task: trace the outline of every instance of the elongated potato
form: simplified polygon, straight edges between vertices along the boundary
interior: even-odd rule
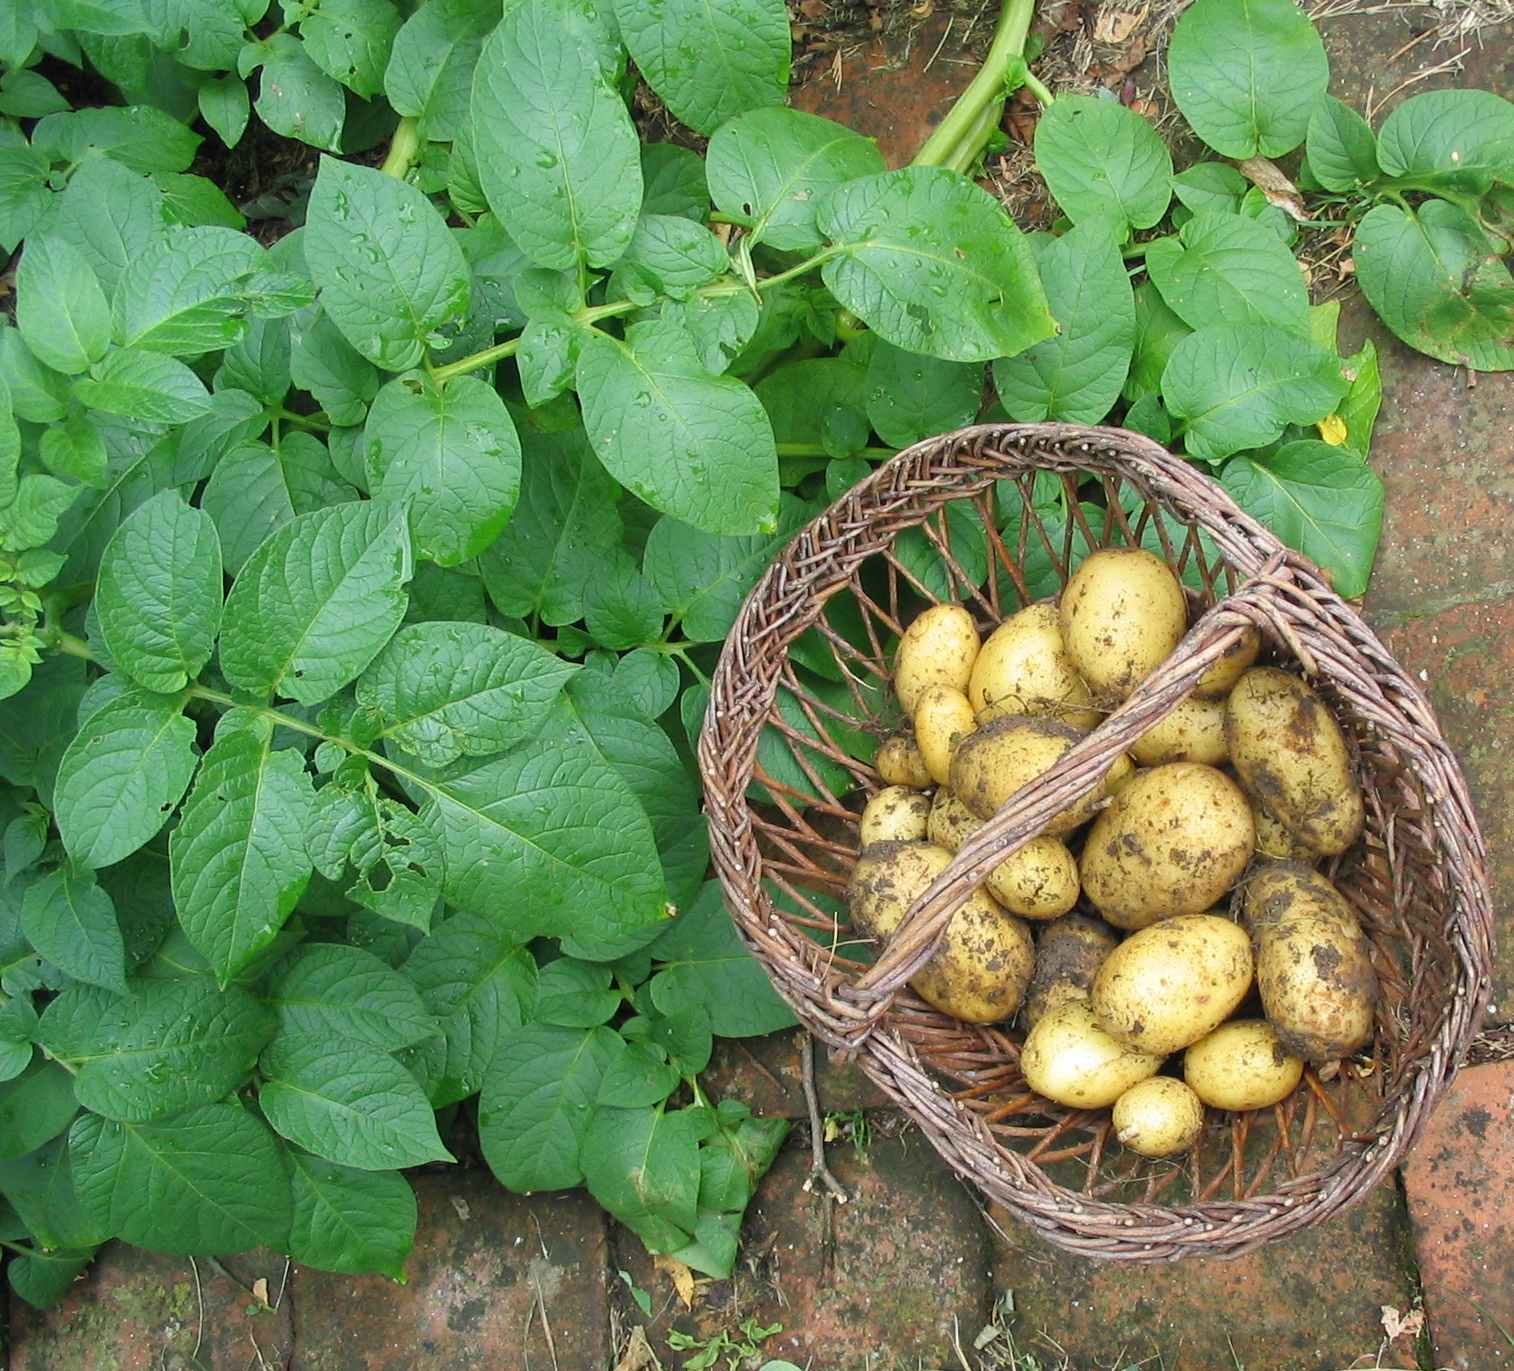
[[[1255,848],[1254,824],[1246,797],[1232,781],[1214,768],[1192,763],[1175,763],[1142,771],[1122,788],[1090,829],[1080,860],[1080,877],[1084,892],[1109,923],[1124,929],[1140,929],[1175,915],[1198,915],[1211,907],[1243,874]]]
[[[886,738],[879,748],[875,761],[875,765],[879,775],[888,785],[922,789],[928,788],[933,782],[920,749],[912,734],[898,733]]]
[[[955,853],[966,839],[985,822],[971,812],[945,785],[937,789],[931,807],[927,823],[927,836],[930,841]]]
[[[859,824],[859,841],[862,848],[881,841],[908,841],[926,838],[931,804],[930,798],[918,791],[902,786],[888,786],[876,793],[864,808]]]
[[[1027,1035],[1019,1063],[1028,1087],[1044,1097],[1073,1108],[1094,1109],[1110,1106],[1135,1083],[1153,1076],[1162,1064],[1162,1055],[1144,1053],[1125,1047],[1100,1028],[1087,1002],[1069,998],[1047,1010]]]
[[[1036,921],[1055,920],[1068,913],[1075,906],[1079,893],[1078,870],[1076,860],[1063,842],[1054,837],[1043,835],[1033,839],[990,871],[985,879],[985,889],[1011,913]]]
[[[914,619],[903,635],[896,655],[894,681],[895,691],[906,714],[913,719],[921,695],[927,686],[941,683],[965,694],[980,644],[979,636],[971,615],[959,605],[939,604],[927,609]]]
[[[969,682],[968,696],[975,710],[986,713],[983,721],[1011,714],[1032,717],[1053,717],[1081,728],[1091,728],[1102,718],[1099,712],[1089,708],[1090,692],[1065,652],[1056,604],[1040,603],[1026,607],[1003,622],[982,644]]]
[[[1106,548],[1088,557],[1066,584],[1058,604],[1065,651],[1096,700],[1122,700],[1171,653],[1187,627],[1187,604],[1180,583],[1165,562],[1146,550],[1135,548]]]
[[[944,1012],[968,1022],[991,1023],[1010,1017],[1020,1006],[1033,969],[1033,943],[1025,923],[1002,910],[985,892],[977,889],[952,917],[938,949],[909,984],[922,998]],[[853,920],[871,934],[886,940],[899,927],[914,902],[951,861],[951,853],[930,843],[877,843],[859,855],[848,895]]]
[[[1189,1150],[1202,1135],[1204,1120],[1203,1102],[1189,1086],[1171,1077],[1153,1076],[1132,1086],[1115,1101],[1112,1113],[1113,1126],[1122,1145],[1141,1155],[1154,1158],[1167,1157]]]
[[[1250,938],[1240,925],[1215,915],[1188,915],[1169,919],[1131,935],[1104,960],[1092,986],[1090,1004],[1097,1021],[1108,1034],[1131,1049],[1165,1055],[1185,1047],[1210,1033],[1236,1009],[1251,987],[1254,967]]]
[[[1252,795],[1250,801],[1257,838],[1256,849],[1258,855],[1270,859],[1313,861],[1316,855]]]
[[[1225,1023],[1186,1049],[1183,1066],[1185,1080],[1202,1102],[1217,1108],[1237,1111],[1267,1108],[1287,1097],[1300,1082],[1304,1064],[1301,1058],[1287,1051],[1273,1025],[1264,1020],[1237,1020]]]
[[[1118,936],[1100,921],[1081,914],[1070,914],[1044,927],[1037,936],[1034,971],[1021,1013],[1022,1021],[1030,1028],[1053,1007],[1067,999],[1080,999],[1086,1002],[1099,967],[1119,943]]]
[[[1262,667],[1246,671],[1227,698],[1226,731],[1232,761],[1245,786],[1283,825],[1317,855],[1334,855],[1345,851],[1361,834],[1364,816],[1362,794],[1354,776],[1342,731],[1322,700],[1300,679],[1277,669]]]
[[[1238,641],[1213,665],[1201,677],[1195,687],[1195,696],[1205,699],[1223,699],[1246,670],[1252,666],[1260,650],[1261,640],[1259,632],[1253,627],[1247,627]]]
[[[1059,720],[1006,717],[981,726],[961,742],[954,753],[949,778],[951,789],[974,814],[983,819],[991,818],[1012,794],[1056,763],[1084,734]],[[1048,823],[1044,832],[1052,836],[1065,836],[1087,820],[1104,795],[1104,785],[1100,785]]]
[[[933,684],[921,691],[914,715],[915,738],[932,779],[939,784],[945,784],[948,779],[951,756],[959,742],[976,728],[974,712],[965,694],[949,685]]]
[[[1175,762],[1192,762],[1218,767],[1229,758],[1225,732],[1226,707],[1223,700],[1206,700],[1191,695],[1131,746],[1131,754],[1141,765],[1154,766]]]

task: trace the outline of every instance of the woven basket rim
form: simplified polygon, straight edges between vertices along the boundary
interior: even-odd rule
[[[1403,1156],[1453,1077],[1477,1029],[1492,972],[1492,918],[1485,849],[1459,767],[1421,690],[1311,561],[1286,547],[1238,506],[1217,482],[1144,436],[1120,429],[1062,424],[979,424],[932,437],[897,453],[797,532],[775,557],[743,604],[722,650],[698,747],[716,870],[740,936],[808,1030],[834,1047],[856,1052],[864,1070],[918,1125],[951,1166],[1056,1244],[1082,1253],[1141,1261],[1170,1260],[1189,1254],[1235,1255],[1322,1220],[1365,1195]],[[866,556],[869,524],[941,494],[928,466],[944,453],[984,473],[977,490],[1011,458],[1059,471],[1107,460],[1179,518],[1207,533],[1243,580],[1240,589],[1204,618],[1210,645],[1218,629],[1252,617],[1286,636],[1292,619],[1322,626],[1316,643],[1305,628],[1287,639],[1311,673],[1370,692],[1423,757],[1423,782],[1434,797],[1434,831],[1457,868],[1452,935],[1456,981],[1432,1041],[1371,1137],[1342,1143],[1328,1165],[1255,1198],[1168,1206],[1089,1199],[1056,1185],[1035,1163],[1002,1151],[978,1117],[956,1106],[891,1019],[892,986],[879,995],[840,999],[787,948],[760,883],[763,864],[745,807],[758,734],[777,691],[773,654],[780,658]],[[1165,688],[1168,704],[1195,679],[1202,667],[1174,673]],[[1096,731],[1118,732],[1120,711]],[[1018,805],[1034,821],[1036,805]]]

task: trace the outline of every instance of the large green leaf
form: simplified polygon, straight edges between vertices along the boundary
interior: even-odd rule
[[[86,257],[69,242],[53,237],[33,237],[28,241],[16,274],[16,321],[21,334],[31,352],[45,365],[71,376],[83,372],[104,355],[111,339],[110,311],[105,295]]]
[[[1299,334],[1308,331],[1309,295],[1294,255],[1271,229],[1253,219],[1219,210],[1203,210],[1194,215],[1175,238],[1160,239],[1149,247],[1146,256],[1148,274],[1169,307],[1186,323],[1196,329],[1215,322],[1272,324]]]
[[[68,1071],[57,1064],[39,1059],[14,1079],[0,1085],[0,1160],[15,1160],[35,1151],[64,1131],[77,1113],[79,1106]]]
[[[413,983],[371,953],[359,948],[332,944],[306,945],[284,964],[268,985],[267,1001],[276,1013],[280,1035],[353,1040],[389,1053],[398,1051],[436,1033],[438,1025],[422,1004]]]
[[[280,33],[267,39],[259,56],[262,66],[256,110],[263,123],[275,133],[330,152],[339,151],[345,114],[345,102],[342,87],[315,64],[292,34]]]
[[[399,114],[415,118],[419,135],[426,140],[451,141],[467,117],[470,86],[483,41],[499,18],[499,7],[491,0],[427,0],[407,19],[395,37],[383,81],[388,102]]]
[[[1353,108],[1327,94],[1319,102],[1310,118],[1306,149],[1309,170],[1324,189],[1337,192],[1353,191],[1376,180],[1380,173],[1376,152],[1376,141],[1370,126]]]
[[[638,1109],[601,1108],[596,1110],[582,1145],[582,1163],[587,1187],[596,1200],[623,1223],[634,1230],[651,1252],[676,1251],[689,1241],[696,1226],[699,1183],[698,1144],[712,1127],[708,1110],[694,1108],[669,1112],[649,1107]]]
[[[1514,184],[1514,103],[1488,91],[1454,89],[1425,92],[1408,98],[1386,118],[1379,133],[1378,160],[1385,175],[1413,182],[1417,188],[1431,190],[1460,190],[1483,195],[1493,183]]]
[[[322,0],[318,6],[301,11],[300,34],[304,50],[322,71],[364,99],[373,99],[382,89],[392,44],[403,20],[392,0]]]
[[[910,353],[880,340],[872,349],[866,373],[866,412],[873,429],[890,445],[900,448],[972,422],[982,403],[983,371],[981,364],[964,364]]]
[[[332,1163],[293,1148],[289,1151],[293,1213],[288,1251],[294,1260],[319,1270],[356,1274],[376,1272],[403,1281],[405,1265],[414,1241],[418,1210],[413,1192],[405,1178],[394,1171],[365,1171]]]
[[[142,349],[125,347],[113,349],[93,368],[90,377],[80,377],[73,386],[76,397],[90,408],[131,420],[183,426],[211,411],[210,397],[202,380],[183,362],[171,356]]]
[[[1150,228],[1163,218],[1171,197],[1172,160],[1165,144],[1147,119],[1116,101],[1066,93],[1055,100],[1035,126],[1035,159],[1059,206],[1075,224],[1089,217],[1114,218],[1124,237],[1130,228]]]
[[[1027,243],[997,201],[964,177],[940,167],[911,167],[849,182],[832,193],[820,206],[816,224],[836,253],[821,269],[826,283],[839,301],[888,341],[906,350],[969,363],[1016,354],[1055,331]]]
[[[14,1160],[0,1159],[0,1193],[11,1205],[35,1239],[50,1248],[79,1248],[97,1245],[112,1236],[112,1228],[85,1209],[79,1195],[67,1136],[60,1136],[35,1151]]]
[[[21,928],[37,953],[74,979],[118,993],[125,991],[125,949],[111,897],[96,884],[93,871],[65,865],[28,884],[21,902]]]
[[[124,344],[177,357],[196,357],[226,348],[240,339],[245,326],[241,318],[245,308],[237,283],[258,265],[264,253],[248,235],[226,227],[173,227],[146,245],[124,268],[114,294],[115,336]]]

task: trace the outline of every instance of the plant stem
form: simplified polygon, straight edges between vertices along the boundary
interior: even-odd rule
[[[1044,108],[1050,106],[1054,101],[1054,97],[1049,88],[1027,69],[1024,76],[1024,85]]]
[[[1002,109],[1004,94],[1004,75],[1011,59],[1022,55],[1034,8],[1034,0],[1004,0],[990,48],[978,73],[913,160],[912,165],[945,166],[960,162],[966,137],[979,124],[984,110],[992,106]],[[976,158],[975,148],[968,160],[969,167]]]
[[[402,180],[418,158],[421,146],[415,118],[407,116],[401,118],[392,137],[386,157],[380,167],[381,172]]]

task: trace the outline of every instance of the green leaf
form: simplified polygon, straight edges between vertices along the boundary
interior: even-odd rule
[[[176,358],[136,348],[115,348],[94,368],[90,377],[80,377],[73,386],[77,399],[95,410],[136,420],[173,425],[185,424],[209,412],[211,400],[202,380],[187,366]]]
[[[294,1260],[319,1270],[353,1274],[380,1273],[402,1282],[414,1240],[418,1213],[414,1193],[404,1177],[393,1171],[367,1171],[341,1166],[292,1148],[289,1152],[293,1214],[288,1251]]]
[[[671,1016],[694,1004],[708,1011],[712,1031],[723,1037],[748,1037],[776,1031],[796,1022],[791,1009],[777,996],[764,970],[742,943],[723,904],[719,884],[712,881],[703,885],[698,896],[659,937],[650,950],[660,967],[651,983],[652,1000],[660,1011]]]
[[[1198,460],[1213,461],[1245,448],[1261,447],[1279,437],[1288,423],[1311,424],[1331,412],[1348,388],[1339,359],[1299,336],[1263,324],[1208,326],[1189,335],[1177,344],[1163,373],[1162,396],[1171,415],[1183,421],[1186,452]]]
[[[1369,453],[1373,429],[1382,403],[1383,391],[1381,372],[1375,344],[1369,339],[1364,341],[1361,351],[1345,361],[1345,372],[1351,379],[1350,388],[1336,410],[1347,426],[1346,443],[1365,459]]]
[[[157,238],[124,268],[115,290],[114,307],[116,337],[126,345],[179,357],[195,357],[231,346],[242,336],[244,306],[238,287],[239,280],[259,264],[263,254],[252,238],[231,228],[174,226]]]
[[[837,254],[822,266],[824,281],[839,301],[888,341],[905,350],[962,362],[979,362],[1016,354],[1055,331],[1028,245],[996,200],[957,173],[936,167],[911,167],[845,183],[820,204],[816,225]]]
[[[493,760],[464,759],[433,780],[419,782],[427,801],[422,815],[440,836],[446,853],[446,894],[460,908],[490,910],[501,928],[520,942],[535,936],[558,936],[569,954],[598,959],[613,958],[650,940],[662,919],[666,893],[650,822],[629,786],[605,760],[564,702],[559,701],[538,736]]]
[[[891,446],[903,448],[919,440],[963,426],[976,416],[982,399],[983,374],[981,365],[957,363],[910,353],[881,341],[872,350],[866,376],[866,412],[873,429]]]
[[[0,1161],[0,1192],[10,1203],[35,1239],[50,1248],[81,1248],[97,1245],[112,1236],[109,1227],[84,1211],[78,1192],[66,1135],[59,1137],[35,1151],[13,1161]]]
[[[1312,114],[1328,83],[1329,66],[1322,41],[1307,15],[1291,0],[1196,0],[1175,25],[1167,54],[1171,92],[1185,118],[1204,142],[1226,157],[1242,159],[1260,155],[1274,159],[1292,150],[1304,140]]]
[[[1384,495],[1383,483],[1354,450],[1313,440],[1289,442],[1275,453],[1259,457],[1238,456],[1225,466],[1221,481],[1235,500],[1288,545],[1307,555],[1329,572],[1335,590],[1344,597],[1360,596],[1366,589],[1381,530]]]
[[[293,750],[272,751],[263,730],[229,727],[223,722],[220,735],[205,754],[200,773],[169,844],[173,894],[181,923],[192,944],[209,961],[220,984],[225,985],[274,940],[306,886],[313,867],[304,847],[314,794],[301,755]]]
[[[220,187],[205,177],[183,173],[157,173],[154,178],[163,193],[163,212],[171,224],[192,227],[220,227],[236,230],[245,229],[246,219]]]
[[[824,240],[816,226],[816,208],[824,197],[845,182],[883,172],[885,163],[873,141],[825,118],[779,106],[750,109],[720,125],[710,140],[705,167],[711,199],[723,213],[752,221],[747,233],[753,243],[765,243],[782,252],[818,248]]]
[[[0,81],[0,113],[19,119],[33,119],[70,108],[69,103],[48,79],[35,70],[10,70]]]
[[[24,144],[0,147],[0,247],[10,252],[33,231],[48,213],[53,203],[53,196],[48,184],[49,161],[37,150]]]
[[[51,426],[42,435],[39,454],[49,470],[60,477],[71,478],[90,485],[101,486],[107,483],[106,475],[108,456],[104,441],[98,429],[82,411],[74,410],[63,423]]]
[[[286,33],[270,38],[264,45],[260,83],[255,107],[262,122],[275,133],[330,152],[339,151],[346,110],[343,88],[312,61],[295,37]]]
[[[699,1175],[698,1144],[709,1128],[709,1111],[695,1108],[664,1113],[660,1110],[597,1108],[582,1143],[582,1165],[588,1190],[603,1207],[638,1234],[650,1251],[672,1251],[687,1244],[696,1225]]]
[[[426,623],[401,628],[357,683],[357,698],[379,721],[379,735],[432,766],[444,766],[465,755],[488,756],[508,750],[533,735],[548,716],[565,683],[578,669],[527,639],[482,624]]]
[[[566,1189],[584,1180],[579,1154],[606,1071],[624,1049],[623,1039],[606,1027],[574,1029],[532,1023],[505,1036],[486,1071],[478,1112],[479,1139],[486,1163],[504,1186],[519,1191]]]
[[[576,379],[595,456],[617,480],[651,506],[708,532],[750,534],[775,519],[778,491],[777,456],[770,425],[754,392],[734,378],[708,373],[688,335],[655,320],[628,327],[624,342],[597,331],[582,345]]]
[[[644,186],[641,210],[643,214],[678,215],[702,224],[707,219],[710,206],[710,193],[706,187],[706,162],[689,149],[668,143],[646,143],[641,146],[640,155]]]
[[[522,251],[538,266],[557,269],[610,265],[623,254],[633,234],[643,192],[637,138],[629,112],[602,60],[604,45],[598,18],[584,0],[524,0],[511,6],[484,46],[475,71],[471,108],[479,174],[488,203]]]
[[[1048,243],[1038,253],[1041,276],[1050,306],[1061,330],[1056,337],[1037,343],[1020,356],[997,360],[993,367],[994,386],[1009,415],[1019,421],[1051,420],[1090,424],[1100,422],[1108,413],[1124,386],[1136,340],[1135,304],[1125,267],[1107,220],[1091,219]]]
[[[140,0],[49,0],[44,11],[55,28],[74,29],[84,33],[108,35],[123,35],[147,31],[149,27]]]
[[[1340,192],[1354,191],[1376,180],[1381,173],[1378,165],[1376,140],[1370,126],[1357,112],[1332,96],[1324,95],[1315,107],[1309,122],[1306,147],[1308,168],[1320,186],[1329,191]]]
[[[268,1128],[238,1103],[219,1103],[199,1107],[158,1123],[129,1125],[86,1113],[70,1132],[69,1147],[82,1209],[114,1235],[137,1246],[166,1253],[208,1255],[239,1252],[264,1244],[281,1250],[288,1242],[291,1208],[288,1172],[281,1150]]]
[[[474,377],[457,377],[442,390],[419,374],[393,379],[379,391],[369,411],[364,437],[367,474],[374,498],[408,503],[416,553],[447,567],[475,557],[493,542],[508,521],[519,493],[521,457],[520,442],[510,415],[492,386]]]
[[[148,842],[161,829],[189,785],[197,760],[194,723],[183,715],[180,700],[129,688],[88,716],[61,757],[54,795],[55,816],[64,845],[76,861],[91,867],[112,866]]]
[[[466,912],[451,915],[414,948],[402,971],[415,984],[428,1011],[437,1018],[446,1043],[440,1098],[434,1095],[431,1102],[440,1107],[478,1092],[502,1040],[525,1022],[534,1007],[538,977],[536,962],[527,949],[503,937],[492,919]]]
[[[740,0],[714,7],[695,0],[672,0],[655,7],[639,5],[632,0],[616,0],[615,10],[622,37],[642,75],[679,121],[708,136],[732,116],[757,108],[783,104],[789,76],[791,49],[788,13],[781,0]]]
[[[64,1131],[77,1113],[79,1106],[68,1071],[54,1063],[39,1059],[17,1077],[0,1085],[0,1159],[13,1160],[31,1153]]]
[[[631,559],[623,554],[602,570],[601,576],[589,585],[585,595],[585,624],[590,637],[601,647],[620,650],[658,641],[662,634],[665,608],[651,581],[640,573]]]
[[[304,704],[317,704],[357,677],[377,655],[403,619],[411,570],[410,545],[403,508],[376,502],[341,504],[297,517],[274,532],[247,561],[227,597],[220,648],[221,669],[232,685],[257,694],[289,696]]]
[[[197,93],[198,108],[207,125],[218,135],[228,150],[236,147],[246,129],[250,116],[250,101],[246,84],[233,74],[221,78],[207,81],[200,86]]]
[[[615,279],[630,298],[650,303],[659,293],[679,300],[687,298],[694,290],[715,280],[730,270],[730,258],[720,240],[706,227],[679,216],[643,213],[624,255],[616,265]]]
[[[261,1056],[259,1104],[272,1127],[284,1137],[325,1160],[367,1171],[383,1171],[435,1161],[455,1161],[437,1135],[435,1115],[416,1080],[389,1055],[364,1043],[332,1038],[329,1034],[310,1035],[281,1033]]]
[[[391,0],[320,0],[319,6],[306,11],[299,27],[305,53],[328,75],[365,99],[371,99],[381,92],[392,45],[403,20]]]
[[[21,927],[35,951],[74,979],[118,993],[125,993],[125,950],[110,896],[96,885],[92,871],[67,865],[42,876],[27,887],[21,905]]]
[[[1165,144],[1147,119],[1115,100],[1066,93],[1055,100],[1037,123],[1035,134],[1035,158],[1058,205],[1075,224],[1091,217],[1113,218],[1122,241],[1130,228],[1143,229],[1156,225],[1165,214],[1171,197],[1172,160]]]
[[[1487,371],[1514,369],[1514,279],[1479,224],[1462,207],[1432,198],[1413,210],[1396,205],[1377,205],[1358,224],[1353,244],[1357,278],[1369,303],[1395,335],[1416,349],[1442,361]]]
[[[1182,204],[1195,213],[1207,210],[1218,210],[1235,214],[1240,214],[1242,201],[1250,185],[1237,169],[1227,163],[1200,162],[1171,177],[1173,191]]]
[[[620,991],[611,987],[612,973],[609,966],[562,957],[543,966],[538,980],[533,1022],[551,1024],[571,1028],[591,1028],[612,1018],[623,1002]]]
[[[144,104],[127,107],[98,107],[51,115],[38,122],[32,130],[32,146],[45,152],[53,162],[66,165],[83,162],[91,152],[98,152],[139,173],[187,171],[202,138],[166,112]]]
[[[18,330],[7,324],[0,324],[0,372],[4,375],[15,417],[37,423],[47,424],[64,418],[68,411],[68,383],[66,379],[37,360],[27,347]]]
[[[81,1105],[105,1117],[138,1124],[228,1097],[246,1081],[276,1026],[273,1014],[243,989],[233,986],[221,990],[207,979],[134,981],[124,999],[93,989],[69,989],[51,1003],[41,1019],[41,1040],[49,1053],[75,1071],[74,1088]]]
[[[12,1080],[23,1072],[33,1059],[33,1042],[36,1034],[37,1016],[28,997],[19,994],[0,1007],[0,1081]],[[24,947],[16,940],[16,930],[8,930],[4,939],[16,952],[24,954]],[[11,960],[11,951],[5,951],[6,961]]]
[[[1270,324],[1299,334],[1308,331],[1309,295],[1294,255],[1272,230],[1254,220],[1221,210],[1197,211],[1176,236],[1153,243],[1146,253],[1147,272],[1168,306],[1187,324],[1197,329],[1213,322]]]
[[[1122,392],[1126,400],[1135,400],[1147,395],[1154,395],[1160,390],[1162,374],[1177,344],[1193,331],[1167,306],[1151,281],[1143,281],[1134,291],[1136,329],[1135,346],[1129,375]]]
[[[26,1256],[13,1257],[7,1268],[7,1276],[15,1294],[37,1309],[45,1309],[62,1298],[95,1255],[95,1247],[48,1251],[34,1250]]]
[[[418,189],[378,170],[323,158],[311,198],[304,238],[305,256],[327,315],[357,351],[383,369],[400,372],[419,365],[427,347],[441,345],[443,328],[461,321],[469,304],[469,271],[461,249],[437,211]]]
[[[370,953],[354,947],[325,944],[306,945],[285,964],[269,985],[267,1000],[277,1014],[280,1035],[313,1038],[346,1039],[392,1053],[435,1034],[438,1025],[422,1004],[413,983]]]
[[[55,233],[78,248],[90,262],[107,294],[114,292],[124,271],[142,254],[149,250],[165,231],[161,194],[151,180],[105,156],[91,153],[74,172],[57,203],[57,211],[50,226]]]
[[[1481,196],[1496,182],[1514,185],[1514,103],[1488,91],[1455,89],[1426,92],[1409,98],[1391,112],[1383,124],[1378,137],[1378,161],[1387,177],[1412,181],[1419,190],[1463,190]]]
[[[185,504],[176,491],[164,491],[137,508],[115,533],[102,559],[95,604],[105,642],[117,667],[147,690],[168,694],[179,690],[202,669],[213,651],[222,609],[222,571],[219,541],[210,516]]]
[[[681,1079],[678,1069],[667,1061],[660,1050],[640,1042],[630,1042],[607,1071],[602,1081],[597,1104],[604,1106],[633,1109],[660,1103],[676,1089]]]
[[[70,376],[84,372],[104,355],[110,343],[110,310],[103,291],[86,257],[71,244],[57,237],[30,238],[16,274],[16,320],[20,333],[33,355],[43,364]]]
[[[499,7],[490,0],[428,0],[407,19],[395,37],[384,77],[385,97],[398,114],[416,118],[418,135],[424,140],[451,141],[468,116],[469,91],[483,41],[499,17]]]
[[[325,314],[320,314],[308,327],[294,326],[291,333],[291,378],[295,385],[312,393],[334,424],[349,426],[362,424],[368,405],[379,389],[379,372],[349,344],[335,325]]]
[[[83,488],[40,473],[24,475],[16,486],[14,498],[8,506],[0,510],[0,548],[13,552],[37,549],[52,539],[62,517],[76,501]]]
[[[287,319],[253,319],[238,343],[224,353],[214,383],[218,389],[230,386],[252,395],[266,404],[277,405],[285,398],[290,386],[291,333]]]

